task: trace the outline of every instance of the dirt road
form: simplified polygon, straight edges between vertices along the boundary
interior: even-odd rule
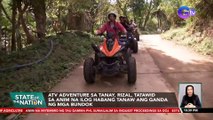
[[[170,42],[162,40],[159,35],[145,35],[141,37],[142,41],[139,42],[139,54],[134,55],[136,59],[137,63],[137,81],[135,85],[131,86],[127,84],[127,76],[119,76],[107,78],[102,77],[98,76],[95,84],[91,85],[86,84],[83,78],[83,67],[82,65],[77,68],[72,72],[57,85],[53,88],[52,92],[119,92],[171,92],[175,92],[178,96],[178,82],[202,82],[203,94],[202,99],[204,107],[213,106],[213,95],[210,88],[213,83],[213,61],[206,57],[197,54],[183,47],[177,46]],[[30,114],[26,116],[25,120],[85,120],[83,119],[90,120],[151,120],[191,120],[200,119],[205,120],[209,120],[213,117],[212,114],[198,114],[195,116],[191,114],[183,114],[178,114]]]

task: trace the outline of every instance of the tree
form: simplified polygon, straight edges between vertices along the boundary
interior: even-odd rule
[[[157,18],[157,23],[158,21],[157,28],[159,28],[162,32],[164,30],[168,30],[171,26],[170,27],[170,22],[168,20],[166,14],[160,9],[155,10],[157,11],[152,12],[152,16],[156,16]]]
[[[1,50],[1,46],[2,38],[1,40],[2,36],[2,7],[0,6],[0,48]],[[1,4],[2,0],[0,0],[0,4]]]
[[[12,20],[4,7],[1,1],[0,4],[1,9],[5,15],[8,20],[12,23]],[[2,1],[3,1],[4,0],[2,0]]]
[[[16,0],[12,0],[12,31],[11,46],[11,51],[15,51],[16,49],[16,20],[17,10],[16,12],[17,8],[17,5]]]
[[[34,40],[35,42],[35,39],[32,33],[30,32],[28,27],[27,26],[25,19],[23,15],[26,11],[29,6],[29,2],[25,1],[25,3],[22,2],[22,0],[17,0],[17,6],[19,13],[20,22],[22,26],[24,32],[25,32],[27,39],[27,43],[29,44],[33,42]],[[22,9],[22,4],[24,4],[24,6]]]
[[[181,6],[182,2],[181,0],[162,0],[159,7],[166,15],[168,20],[171,22],[172,26],[179,26],[180,24],[183,20],[178,17],[177,12],[178,8]]]
[[[30,0],[33,10],[35,17],[36,24],[37,34],[39,39],[43,39],[45,37],[46,27],[46,11],[45,0]]]
[[[82,0],[73,0],[71,1],[70,2],[69,9],[67,17],[68,19],[69,29],[81,30],[84,31],[93,32],[95,22],[96,22],[97,15],[100,9],[107,4],[101,4],[106,2],[104,1],[106,0],[86,0],[88,1]]]
[[[149,6],[147,10],[146,9],[146,14],[143,27],[145,29],[147,23],[149,19],[151,11],[153,8],[153,2],[154,4],[153,0],[150,0]]]
[[[131,0],[117,0],[117,5],[120,11],[121,10],[122,11],[122,15],[127,16],[128,15],[128,11],[130,3]]]
[[[142,23],[143,25],[145,11],[147,7],[145,6],[147,6],[144,0],[132,0],[130,4],[130,6],[132,9],[134,20],[135,22],[139,23],[139,27],[142,27]]]

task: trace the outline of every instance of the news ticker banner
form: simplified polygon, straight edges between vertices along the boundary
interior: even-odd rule
[[[128,92],[59,92],[44,92],[46,93],[38,92],[11,92],[10,95],[15,107],[20,108],[42,108],[49,107],[47,108],[54,107],[75,107],[79,108],[92,107],[98,108],[101,107],[103,108],[130,107],[178,107],[178,103],[176,97],[174,93],[156,93]]]
[[[179,113],[183,112],[190,113],[208,113],[213,112],[213,109],[209,108],[184,108],[182,109],[178,108],[178,105],[176,97],[174,93],[153,93],[147,92],[149,93],[137,92],[68,92],[44,92],[46,93],[38,92],[11,92],[10,95],[12,102],[13,100],[14,108],[0,108],[0,113]]]
[[[180,113],[180,109],[178,108],[0,108],[0,113]]]
[[[5,113],[3,114],[10,113],[181,113],[181,112],[180,108],[0,108],[0,113]],[[213,113],[213,108],[184,108],[183,114],[184,113]]]

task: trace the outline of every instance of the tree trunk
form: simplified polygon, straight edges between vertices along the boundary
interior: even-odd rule
[[[28,6],[29,5],[25,5],[23,9],[22,10],[22,6],[21,8],[22,4],[21,0],[17,0],[17,9],[18,7],[20,21],[22,26],[27,38],[27,43],[29,44],[33,42],[34,40],[35,42],[35,39],[32,34],[28,29],[24,18],[23,15],[26,10]]]
[[[150,16],[152,4],[154,2],[151,0],[150,3],[149,7],[147,11],[147,14],[144,21],[144,25],[143,27],[145,30],[145,28]]]
[[[2,38],[1,40],[2,36],[2,21],[1,23],[2,17],[2,9],[0,5],[0,50],[1,52],[2,46]],[[0,0],[0,4],[1,4],[2,0]]]
[[[12,0],[12,32],[11,47],[11,51],[16,51],[16,18],[17,12],[16,9],[17,11],[16,7],[17,9],[16,0]]]
[[[33,42],[34,40],[35,42],[35,39],[32,34],[28,29],[24,18],[23,19],[23,14],[21,14],[20,17],[21,22],[22,26],[27,38],[27,43],[29,44]]]
[[[45,37],[46,27],[46,13],[45,0],[32,0],[31,3],[33,7],[33,11],[35,15],[36,26],[38,38],[43,39]]]
[[[17,44],[18,50],[21,50],[22,48],[22,42],[21,37],[20,28],[21,22],[20,17],[19,15],[18,20],[16,26],[16,34]]]

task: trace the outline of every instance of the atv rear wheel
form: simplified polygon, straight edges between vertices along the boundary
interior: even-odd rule
[[[94,58],[89,58],[85,60],[84,63],[84,72],[83,70],[84,74],[84,78],[87,83],[90,84],[95,82],[95,72],[94,63],[95,63],[93,59]]]
[[[138,51],[138,43],[135,39],[133,42],[133,46],[132,47],[133,53],[137,53]]]
[[[128,62],[128,83],[130,84],[134,84],[136,82],[137,74],[136,65],[136,61],[134,57],[129,57]]]

